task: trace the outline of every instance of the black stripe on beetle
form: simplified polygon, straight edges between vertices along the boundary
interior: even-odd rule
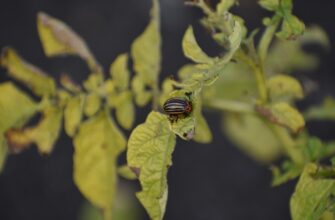
[[[185,117],[189,115],[192,111],[193,109],[191,101],[188,100],[188,99],[180,97],[174,97],[169,99],[164,103],[163,108],[164,112],[169,115],[169,116],[172,121],[176,120],[181,117]]]

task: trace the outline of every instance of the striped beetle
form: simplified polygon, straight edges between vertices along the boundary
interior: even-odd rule
[[[180,118],[186,117],[191,113],[193,109],[192,102],[190,101],[190,97],[191,93],[186,93],[188,99],[183,97],[173,97],[169,99],[164,103],[163,108],[164,112],[169,115],[169,118],[171,122],[176,121]]]

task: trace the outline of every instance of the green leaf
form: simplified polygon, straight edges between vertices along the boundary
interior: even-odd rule
[[[203,92],[204,100],[203,98],[204,103],[208,102],[211,100],[216,100],[221,99],[241,101],[250,103],[254,100],[258,98],[258,94],[257,85],[255,78],[252,73],[251,69],[246,64],[239,62],[233,63],[231,62],[226,65],[224,69],[220,72],[221,76],[212,86],[206,87]]]
[[[135,173],[131,170],[129,166],[125,165],[121,166],[118,169],[118,174],[124,178],[129,180],[133,180],[137,179],[137,177]]]
[[[273,46],[271,47],[270,52],[267,57],[265,63],[267,72],[272,73],[290,73],[294,71],[300,70],[305,71],[312,70],[316,68],[319,62],[319,58],[315,55],[306,52],[303,48],[305,45],[314,44],[319,45],[326,49],[330,48],[329,47],[329,40],[325,31],[321,28],[317,26],[311,26],[306,29],[305,33],[301,37],[294,41],[285,41],[279,40],[275,41]]]
[[[144,82],[141,77],[140,77],[137,75],[135,75],[132,80],[131,85],[133,92],[135,96],[135,102],[138,106],[142,107],[146,105],[151,99],[152,98],[152,94],[148,91],[145,90],[145,86]]]
[[[299,81],[292,77],[287,75],[280,74],[272,77],[268,80],[267,80],[266,84],[268,91],[270,97],[272,101],[290,101],[296,99],[302,99],[303,97],[303,90],[301,85]]]
[[[306,120],[335,120],[335,100],[331,97],[326,97],[321,105],[317,106],[313,106],[308,109],[307,110],[304,114]]]
[[[131,54],[134,64],[134,70],[139,76],[145,84],[152,87],[156,82],[158,80],[158,76],[160,72],[161,58],[161,37],[160,32],[159,9],[159,5],[158,0],[153,0],[153,5],[151,13],[151,18],[150,22],[143,33],[137,38],[136,38],[131,47]]]
[[[100,66],[82,38],[71,29],[71,28],[61,21],[46,14],[47,13],[39,12],[37,19],[37,26],[40,39],[46,56],[50,57],[68,55],[76,55],[80,57],[86,61],[93,72],[100,72],[102,71]]]
[[[86,97],[85,103],[84,106],[84,113],[89,117],[93,115],[98,112],[101,107],[101,100],[99,94],[92,92],[94,93],[89,93]]]
[[[28,87],[38,96],[47,96],[55,94],[56,86],[54,80],[48,76],[40,69],[27,62],[16,53],[16,51],[11,48],[6,48],[2,51],[0,63],[2,67],[6,68],[8,72],[9,76],[21,82]]]
[[[132,100],[132,95],[129,91],[125,91],[120,94],[118,98],[117,105],[115,106],[116,110],[116,117],[119,123],[123,128],[128,129],[128,130],[132,128],[134,122],[135,116],[135,111],[134,106]]]
[[[32,99],[19,89],[13,84],[9,82],[0,84],[0,99],[0,113],[1,117],[0,130],[0,134],[2,134],[10,128],[18,128],[22,126],[35,114],[37,110],[37,106]]]
[[[37,145],[38,149],[41,154],[49,154],[52,150],[55,143],[59,136],[61,129],[63,112],[62,109],[56,106],[48,105],[43,111],[43,115],[39,122],[36,126],[32,127],[28,127],[21,130],[16,129],[12,129],[6,132],[6,136],[8,144],[12,151],[19,152],[34,142]]]
[[[195,103],[195,106],[193,103],[194,108],[195,126],[195,134],[193,138],[193,140],[197,142],[207,144],[205,143],[210,143],[212,140],[212,133],[206,120],[202,113],[202,105],[200,100],[198,98]]]
[[[278,186],[283,184],[298,177],[301,174],[303,167],[300,166],[290,161],[285,161],[282,166],[282,170],[278,167],[271,167],[272,175],[273,175],[272,182],[272,186]]]
[[[81,122],[83,114],[83,109],[85,101],[85,99],[84,95],[78,95],[80,96],[73,97],[69,100],[65,108],[64,113],[65,131],[71,138],[76,133],[77,129]]]
[[[104,216],[106,220],[112,219],[112,209],[114,204],[116,191],[117,170],[116,166],[118,155],[125,150],[126,141],[123,135],[115,125],[108,112],[102,110],[96,115],[81,124],[78,133],[74,139],[74,145],[75,149],[74,158],[74,181],[81,192],[90,202],[103,211]]]
[[[262,106],[260,105],[256,106],[256,111],[261,115],[269,120],[270,122],[275,123],[288,128],[293,132],[296,133],[300,131],[305,126],[305,122],[303,117],[299,111],[295,108],[294,108],[287,103],[283,102],[279,102],[266,106]]]
[[[318,165],[310,163],[306,165],[294,192],[291,198],[290,203],[291,214],[292,220],[318,220],[326,209],[328,200],[330,195],[334,189],[335,183],[334,179],[323,179],[314,176],[318,171]]]
[[[218,13],[222,13],[228,11],[236,2],[236,0],[221,0],[218,4],[217,3],[216,10]]]
[[[321,157],[324,150],[323,148],[325,147],[320,139],[315,137],[310,137],[307,141],[306,145],[303,149],[307,159],[308,159],[309,162],[313,162],[317,161],[322,158]]]
[[[84,82],[83,84],[85,89],[88,91],[92,91],[94,92],[98,90],[101,85],[102,85],[104,81],[104,77],[102,73],[91,73],[88,77]]]
[[[237,147],[252,158],[262,163],[268,163],[273,161],[279,157],[282,153],[281,146],[280,142],[275,135],[264,122],[260,118],[250,114],[240,114],[226,113],[223,119],[222,124],[224,131],[227,136],[234,144]]]
[[[129,85],[129,73],[130,75],[128,68],[128,55],[126,54],[122,54],[118,56],[112,64],[110,68],[110,73],[115,83],[116,88],[117,88],[122,91],[127,89]]]
[[[142,191],[136,194],[138,198],[147,211],[152,220],[161,220],[164,215],[167,199],[168,190],[167,187],[167,177],[168,167],[172,165],[171,156],[175,146],[176,138],[169,128],[169,122],[166,116],[156,112],[151,112],[148,116],[144,124],[137,126],[133,131],[129,139],[127,157],[128,165],[133,169],[139,170],[139,179],[142,187]]]
[[[276,11],[278,9],[279,5],[279,0],[259,0],[259,2],[258,2],[260,6],[270,11]]]
[[[183,38],[182,45],[183,51],[185,56],[193,61],[197,63],[212,64],[214,61],[214,59],[210,57],[205,53],[203,51],[198,44],[196,40],[194,34],[193,29],[190,25],[186,31]]]
[[[305,27],[304,23],[295,16],[293,15],[288,15],[284,17],[284,22],[283,20],[281,31],[276,34],[279,38],[290,40],[295,39],[304,33],[305,29]]]
[[[0,134],[0,173],[1,173],[4,167],[6,160],[8,152],[8,148],[5,137],[4,138],[3,134]]]

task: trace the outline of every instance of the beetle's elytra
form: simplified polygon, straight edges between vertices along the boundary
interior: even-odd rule
[[[180,97],[174,97],[169,99],[164,103],[163,108],[164,112],[170,116],[170,119],[177,119],[184,116],[184,117],[189,115],[192,111],[192,103],[188,99]]]

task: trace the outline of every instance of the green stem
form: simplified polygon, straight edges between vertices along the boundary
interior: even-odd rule
[[[263,68],[262,68],[258,65],[248,56],[240,49],[236,52],[236,54],[235,55],[237,59],[245,63],[250,66],[254,73],[257,84],[257,86],[261,102],[263,103],[267,101],[268,100],[268,96],[267,91]]]
[[[304,163],[304,159],[303,155],[301,151],[297,146],[295,142],[290,135],[285,129],[285,128],[280,127],[269,122],[268,121],[268,125],[272,130],[282,144],[282,145],[284,149],[287,154],[295,164],[300,165],[301,165]]]
[[[267,55],[268,50],[271,42],[273,38],[278,26],[280,22],[280,19],[275,19],[274,23],[271,25],[267,26],[267,27],[259,43],[258,47],[258,51],[261,62],[263,64]]]
[[[253,106],[245,103],[235,101],[218,99],[219,100],[214,99],[203,103],[204,106],[210,108],[225,111],[237,112],[242,113],[255,113],[254,108]]]

